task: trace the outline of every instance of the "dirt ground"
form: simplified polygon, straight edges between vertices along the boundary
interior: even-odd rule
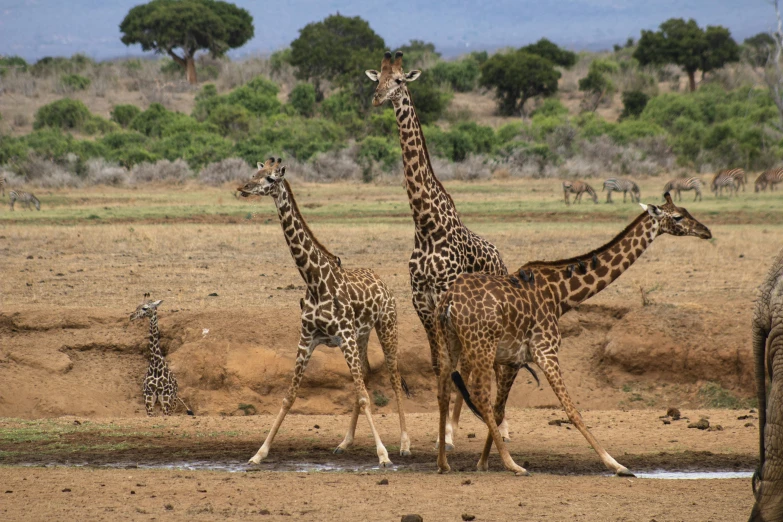
[[[97,421],[71,417],[34,421],[0,421],[0,454],[6,467],[0,468],[0,492],[5,492],[0,512],[5,519],[183,519],[248,518],[266,514],[273,520],[398,520],[406,513],[419,513],[427,520],[459,520],[462,513],[476,516],[476,520],[739,520],[748,514],[752,501],[749,479],[707,480],[665,480],[610,477],[581,434],[566,424],[559,426],[548,422],[565,419],[562,411],[545,409],[509,410],[513,440],[508,444],[513,457],[531,471],[531,477],[516,477],[504,470],[495,451],[490,457],[490,472],[474,472],[486,430],[477,419],[465,417],[449,457],[453,472],[444,476],[436,473],[434,444],[437,419],[433,413],[407,415],[413,455],[406,458],[397,455],[399,430],[396,415],[378,415],[377,425],[394,464],[394,469],[378,471],[374,447],[365,422],[360,422],[354,447],[344,455],[332,455],[348,424],[346,415],[290,415],[286,420],[267,460],[257,467],[243,464],[255,453],[274,417],[265,415],[238,417],[105,418]],[[613,456],[633,470],[748,470],[755,464],[756,414],[730,410],[682,410],[683,419],[664,424],[659,410],[585,411],[585,419],[594,434]],[[147,468],[175,463],[234,470],[235,472]],[[711,431],[688,428],[686,424],[702,418],[723,429]]]

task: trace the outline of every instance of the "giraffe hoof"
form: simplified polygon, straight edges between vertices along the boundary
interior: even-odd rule
[[[339,446],[334,449],[333,454],[337,454],[337,455],[345,453],[345,450]]]
[[[515,472],[515,476],[531,476],[530,472],[526,470],[521,470],[523,471],[519,471]]]
[[[626,468],[624,468],[618,471],[617,470],[616,476],[621,477],[626,477],[635,478],[636,476]]]
[[[509,437],[503,437],[503,442],[505,443],[509,443],[511,442],[511,438]]]
[[[249,460],[248,463],[248,464],[252,465],[256,465],[260,464],[261,460],[258,456],[255,456]]]
[[[400,452],[400,456],[405,457],[409,457],[412,455],[410,450],[401,450]]]
[[[383,461],[379,462],[379,467],[382,468],[389,468],[393,467],[393,463],[389,460],[385,460],[387,461]]]
[[[449,452],[450,452],[454,450],[454,445],[449,443],[446,443],[445,448],[446,451]]]

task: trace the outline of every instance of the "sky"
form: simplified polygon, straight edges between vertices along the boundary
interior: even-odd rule
[[[299,28],[338,12],[345,16],[361,16],[393,48],[414,39],[430,41],[447,57],[482,49],[491,50],[508,46],[519,47],[545,37],[572,50],[593,50],[610,49],[613,43],[624,43],[628,37],[638,38],[642,29],[655,29],[662,22],[671,17],[694,18],[700,26],[721,25],[728,27],[737,42],[758,32],[771,30],[775,24],[774,11],[768,0],[560,0],[553,2],[538,0],[473,0],[469,1],[421,0],[398,0],[394,2],[379,2],[375,0],[284,0],[272,3],[238,0],[233,3],[248,10],[254,18],[255,37],[244,46],[229,55],[235,57],[250,54],[266,54],[285,47],[298,36]],[[143,55],[139,45],[128,47],[121,43],[118,26],[130,8],[144,2],[132,0],[0,0],[0,55],[19,55],[31,62],[45,56],[69,56],[80,51],[97,60]]]

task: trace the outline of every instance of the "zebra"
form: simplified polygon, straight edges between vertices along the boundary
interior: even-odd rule
[[[686,179],[679,178],[677,179],[673,179],[666,183],[663,189],[664,193],[669,192],[674,192],[675,198],[678,198],[681,202],[681,191],[687,191],[694,190],[695,192],[694,202],[698,200],[702,201],[702,195],[703,181],[699,178],[694,176]]]
[[[36,210],[40,211],[40,201],[31,193],[11,190],[9,194],[10,204],[10,210],[14,212],[14,204],[18,199],[28,210],[32,210],[30,206],[31,202],[35,206]]]
[[[566,205],[570,205],[569,197],[569,193],[575,194],[574,201],[575,202],[581,203],[581,198],[586,191],[593,199],[594,203],[598,202],[597,194],[591,186],[584,182],[576,180],[574,181],[566,181],[568,180],[562,182],[563,191]]]
[[[611,196],[612,191],[623,192],[624,204],[626,200],[626,193],[629,193],[631,198],[632,202],[640,202],[640,191],[638,185],[632,180],[621,178],[609,178],[603,182],[603,190],[607,190],[607,203],[613,203]]]
[[[768,185],[771,191],[774,191],[776,184],[783,182],[783,169],[771,169],[763,172],[755,181],[755,192],[765,191]]]
[[[716,197],[723,194],[722,193],[723,188],[727,188],[730,196],[734,193],[738,193],[738,173],[735,171],[741,171],[743,176],[745,172],[741,169],[726,169],[718,172],[714,177],[711,184],[711,191],[715,193]]]
[[[745,171],[741,167],[736,169],[731,169],[729,172],[734,178],[737,185],[737,193],[740,185],[744,193],[747,180],[747,176]]]
[[[4,175],[0,174],[0,190],[2,191],[2,195],[4,198],[5,194],[5,187],[7,183],[7,181]]]

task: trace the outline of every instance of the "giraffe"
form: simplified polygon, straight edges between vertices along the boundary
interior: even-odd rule
[[[621,275],[650,245],[662,233],[710,239],[712,233],[684,209],[675,206],[668,192],[663,206],[640,204],[644,211],[609,243],[584,255],[559,261],[527,263],[512,275],[461,274],[438,305],[438,339],[442,362],[438,391],[440,417],[439,439],[444,441],[447,420],[450,376],[470,408],[488,424],[488,435],[477,468],[487,471],[487,459],[494,440],[505,467],[517,474],[527,474],[526,470],[514,463],[496,426],[503,417],[505,404],[512,382],[498,388],[494,411],[490,408],[490,367],[499,364],[515,367],[534,361],[543,372],[571,421],[596,451],[606,467],[618,475],[630,476],[630,472],[610,456],[589,431],[569,395],[563,381],[557,355],[561,338],[558,323],[560,316],[602,290]],[[449,471],[446,453],[439,447],[437,464],[441,473]],[[465,375],[472,372],[473,381],[470,394],[459,373],[455,371],[459,362]]]
[[[147,416],[153,416],[153,412],[156,401],[160,402],[164,415],[169,416],[175,407],[178,400],[185,408],[188,415],[193,415],[192,411],[177,394],[178,390],[177,380],[169,367],[160,347],[160,334],[158,326],[157,309],[163,300],[153,301],[149,299],[149,293],[145,293],[143,301],[130,316],[130,322],[145,317],[149,317],[150,331],[149,343],[150,349],[150,363],[143,384],[143,392]]]
[[[400,456],[410,456],[410,441],[407,434],[401,390],[409,391],[400,376],[397,361],[397,319],[395,299],[389,289],[370,269],[343,269],[341,259],[329,252],[313,234],[300,212],[289,183],[284,177],[287,168],[271,157],[265,164],[258,163],[259,170],[254,177],[238,190],[243,197],[254,195],[271,196],[274,201],[287,243],[295,263],[307,287],[305,299],[300,300],[301,316],[301,330],[293,378],[278,415],[262,446],[249,462],[258,465],[268,454],[276,433],[295,400],[302,377],[314,349],[320,345],[340,348],[350,369],[356,391],[356,398],[347,434],[333,453],[344,453],[353,443],[359,414],[364,413],[371,429],[381,468],[393,465],[374,425],[369,397],[365,385],[369,372],[367,349],[370,333],[375,329],[383,351],[387,368],[396,398],[401,429]]]
[[[368,70],[364,73],[373,81],[378,83],[371,103],[377,107],[390,100],[397,120],[404,169],[404,181],[415,226],[414,247],[409,263],[409,270],[413,305],[424,327],[430,348],[434,374],[439,374],[434,312],[437,303],[459,274],[477,272],[498,275],[507,275],[507,268],[495,246],[470,230],[462,223],[453,201],[433,171],[423,132],[407,84],[416,80],[421,74],[420,70],[403,71],[402,64],[403,53],[397,50],[393,63],[391,52],[386,51],[381,64],[381,71]],[[458,394],[446,439],[447,449],[453,449],[453,432],[457,429],[462,400]],[[507,421],[503,420],[500,428],[505,439],[510,440]],[[498,381],[505,378],[501,373],[509,370],[498,367]]]

